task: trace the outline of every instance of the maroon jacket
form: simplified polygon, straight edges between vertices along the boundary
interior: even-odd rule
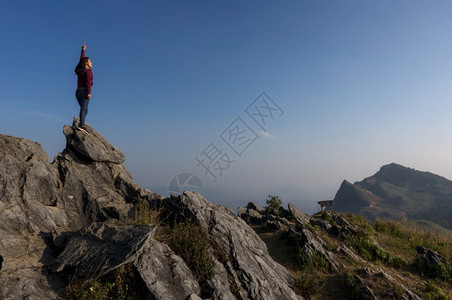
[[[83,88],[87,89],[88,94],[91,94],[91,87],[93,84],[93,74],[91,69],[89,68],[90,69],[85,69],[78,72],[77,74],[78,78],[77,83],[77,88]],[[81,58],[85,57],[85,52],[82,48],[81,53]]]

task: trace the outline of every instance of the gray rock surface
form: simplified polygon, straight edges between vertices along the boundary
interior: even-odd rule
[[[130,219],[135,210],[134,205],[139,201],[146,201],[153,205],[162,202],[173,209],[173,218],[189,214],[203,227],[208,230],[212,244],[211,255],[215,256],[215,248],[223,251],[228,259],[215,259],[215,276],[206,284],[211,288],[211,299],[300,299],[292,289],[294,281],[286,270],[271,258],[264,243],[249,226],[229,209],[209,202],[197,194],[187,193],[182,196],[166,199],[138,186],[122,164],[125,159],[125,155],[107,141],[87,123],[88,134],[66,125],[63,131],[66,137],[66,147],[51,164],[47,155],[39,144],[25,139],[0,135],[0,270],[0,299],[56,299],[66,285],[69,274],[84,278],[102,275],[129,262],[140,276],[150,299],[199,299],[201,288],[184,261],[166,245],[152,239],[154,227],[130,225]]]
[[[254,225],[261,225],[266,223],[267,219],[267,217],[259,212],[253,209],[249,209],[247,210],[248,216],[248,220],[249,224]]]
[[[253,202],[249,202],[246,207],[248,209],[252,209],[256,211],[261,212],[262,210],[257,204]]]
[[[436,270],[442,267],[451,271],[452,273],[452,264],[437,252],[427,248],[420,246],[416,246],[417,256],[417,261],[418,265],[423,272],[428,275],[432,277],[436,276]]]
[[[289,211],[295,219],[297,228],[302,229],[303,227],[303,225],[309,224],[310,218],[307,214],[304,213],[297,207],[292,203],[289,202],[288,207]]]
[[[327,249],[326,244],[322,238],[313,232],[307,229],[303,229],[300,234],[301,248],[302,253],[307,260],[311,259],[314,254],[319,255],[324,258],[328,261],[329,265],[332,270],[338,270],[338,264],[334,257],[333,253]]]
[[[381,269],[379,268],[375,271],[368,267],[355,269],[356,274],[355,278],[361,293],[360,294],[361,299],[399,299],[422,300],[416,294],[404,286],[403,281],[398,281]]]
[[[0,275],[0,299],[21,299],[27,297],[34,299],[42,298],[43,294],[47,297],[53,297],[57,294],[51,289],[46,276],[42,272],[43,265],[47,262],[46,250],[47,246],[42,232],[48,232],[54,228],[67,226],[68,222],[66,212],[60,208],[59,200],[60,196],[60,185],[56,170],[52,167],[46,154],[40,144],[22,138],[0,135],[0,254],[3,259]]]
[[[154,240],[150,240],[148,244],[144,247],[138,257],[134,260],[133,264],[139,273],[145,283],[151,297],[151,299],[159,299],[163,300],[170,299],[186,299],[189,294],[191,298],[199,294],[201,290],[198,283],[192,274],[185,262],[178,256],[166,245]]]
[[[213,289],[211,299],[232,299],[236,298],[247,299],[300,299],[292,289],[294,281],[286,269],[277,263],[270,257],[266,245],[244,221],[236,216],[227,208],[209,202],[199,194],[187,192],[177,197],[174,196],[167,200],[166,205],[171,209],[180,209],[188,217],[192,217],[197,223],[208,231],[212,244],[227,254],[226,262],[221,262],[216,259],[216,273],[213,279],[209,283]]]
[[[138,272],[152,299],[184,299],[191,294],[200,292],[200,287],[185,262],[166,245],[151,239],[155,231],[155,226],[139,225],[128,225],[115,220],[110,220],[103,222],[96,222],[73,233],[60,235],[55,241],[55,245],[65,248],[62,252],[48,267],[53,272],[66,272],[70,274],[75,274],[80,278],[91,278],[104,275],[127,263],[131,263]]]
[[[65,125],[63,131],[66,138],[67,147],[75,152],[80,156],[93,161],[119,164],[125,162],[125,156],[122,152],[112,145],[99,133],[87,123],[85,128],[88,134],[75,128],[78,124],[78,121],[75,117],[72,126]]]
[[[103,275],[126,263],[133,261],[138,252],[149,242],[155,231],[155,226],[137,225],[127,225],[113,219],[103,222],[95,222],[75,232],[58,236],[55,240],[54,244],[64,248],[62,252],[49,266],[50,271],[55,272],[61,272],[68,269],[79,277],[89,278]]]
[[[75,231],[96,221],[101,221],[113,218],[123,220],[129,216],[133,210],[133,202],[138,198],[147,200],[162,199],[160,195],[154,194],[136,185],[124,166],[118,162],[123,161],[123,155],[105,141],[103,137],[88,125],[89,138],[83,137],[81,132],[76,132],[68,125],[64,130],[68,137],[66,149],[56,157],[54,162],[50,164],[48,156],[39,143],[16,137],[0,135],[0,237],[0,254],[3,259],[0,275],[0,299],[20,299],[28,297],[34,299],[53,298],[64,285],[60,277],[48,273],[46,267],[57,255],[52,244],[51,232]],[[86,148],[89,155],[95,149],[88,147],[90,143],[103,145],[98,155],[85,156],[81,149]]]

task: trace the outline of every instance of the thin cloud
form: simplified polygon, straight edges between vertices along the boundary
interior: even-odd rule
[[[58,122],[63,122],[65,121],[61,118],[60,117],[45,113],[38,111],[24,111],[25,114],[27,114],[41,118],[43,118],[51,121]]]
[[[278,137],[273,135],[267,132],[263,131],[258,131],[261,135],[262,136],[266,138],[273,139],[273,140],[277,140],[280,138]]]

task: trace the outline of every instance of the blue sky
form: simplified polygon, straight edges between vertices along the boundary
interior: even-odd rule
[[[452,3],[448,1],[98,1],[87,2],[83,7],[79,1],[5,1],[0,12],[2,74],[0,84],[0,133],[27,138],[41,143],[51,159],[66,146],[62,128],[79,113],[74,94],[77,79],[73,73],[83,41],[88,45],[87,52],[93,63],[94,83],[87,121],[127,155],[126,166],[136,181],[143,186],[166,186],[172,177],[182,172],[195,173],[204,185],[227,190],[262,191],[283,186],[292,186],[311,193],[320,199],[332,198],[344,179],[355,182],[373,174],[383,165],[394,162],[417,169],[432,172],[452,179],[452,86]],[[214,182],[197,164],[195,159],[212,141],[236,161]],[[219,136],[239,116],[260,137],[239,157],[235,155]],[[263,91],[283,110],[282,116],[269,120],[266,134],[244,111]]]

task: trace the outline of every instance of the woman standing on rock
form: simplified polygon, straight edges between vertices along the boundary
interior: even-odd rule
[[[75,72],[78,77],[77,84],[76,97],[78,102],[80,106],[80,119],[79,126],[76,128],[86,132],[85,123],[85,118],[88,112],[88,105],[91,98],[91,86],[93,85],[93,81],[92,64],[89,57],[85,57],[86,44],[84,42],[81,49],[81,54],[79,62],[75,68]]]

